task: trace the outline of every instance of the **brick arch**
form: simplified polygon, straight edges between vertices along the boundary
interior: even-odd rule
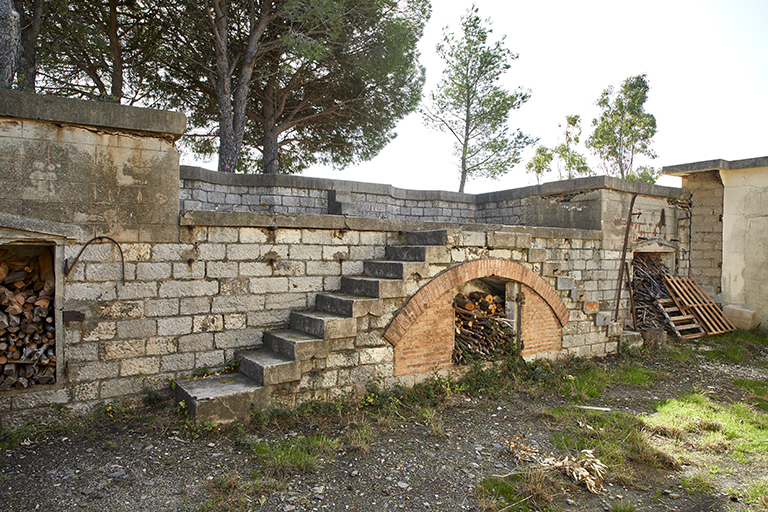
[[[408,330],[426,310],[429,306],[459,285],[474,279],[492,276],[504,278],[519,282],[525,285],[537,294],[550,307],[561,327],[568,323],[569,313],[565,305],[555,290],[541,277],[519,264],[505,260],[495,259],[486,259],[464,263],[443,271],[413,295],[386,328],[382,336],[396,347]]]

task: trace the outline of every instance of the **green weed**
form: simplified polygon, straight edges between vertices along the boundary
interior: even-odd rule
[[[645,423],[661,434],[665,429],[678,432],[681,430],[695,436],[685,436],[686,441],[699,450],[717,452],[728,452],[734,454],[749,454],[768,451],[768,438],[764,435],[768,426],[768,416],[755,410],[743,403],[737,403],[724,405],[712,401],[701,393],[692,393],[673,400],[662,401],[657,407],[657,413],[644,419]]]
[[[640,386],[650,386],[656,378],[656,373],[653,371],[638,365],[633,364],[623,366],[616,374],[617,380],[624,384]]]
[[[229,473],[215,479],[209,489],[212,497],[204,502],[197,512],[248,512],[252,510],[255,503],[265,503],[265,495],[273,491],[277,487],[275,482],[263,479],[253,480],[244,479],[233,473]]]
[[[768,478],[763,478],[752,483],[747,489],[745,495],[745,500],[748,504],[756,506],[759,511],[768,511]]]
[[[623,501],[618,503],[613,504],[612,508],[611,508],[613,512],[636,512],[637,508],[633,504]]]
[[[750,392],[750,399],[754,400],[757,406],[768,413],[768,382],[745,379],[734,379],[733,381],[734,385],[745,389]]]
[[[563,487],[549,475],[545,469],[528,467],[519,473],[506,478],[492,477],[486,478],[481,481],[479,487],[480,498],[485,501],[487,509],[503,511],[527,511],[534,510],[541,511],[550,510],[553,500],[556,496],[551,490]]]
[[[276,443],[260,442],[253,447],[254,454],[259,458],[264,476],[282,480],[292,475],[310,472],[314,472],[318,467],[320,461],[325,457],[330,457],[339,447],[339,440],[322,435],[315,435],[306,437],[299,437]]]
[[[360,426],[355,426],[348,431],[346,436],[345,445],[350,451],[368,452],[370,449],[370,443],[372,436],[372,431],[371,426],[364,425]]]
[[[654,447],[649,441],[649,434],[641,420],[632,415],[620,412],[609,413],[566,407],[551,411],[549,416],[556,422],[556,431],[552,434],[559,449],[568,453],[575,454],[585,449],[593,449],[596,457],[609,467],[609,473],[631,485],[637,468],[641,466],[664,469],[675,469],[680,466],[672,456]]]
[[[688,494],[695,495],[707,494],[713,490],[713,485],[709,476],[701,473],[696,473],[690,477],[682,478],[680,483]]]

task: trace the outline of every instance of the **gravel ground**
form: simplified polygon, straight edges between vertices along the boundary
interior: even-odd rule
[[[260,466],[249,449],[237,440],[246,437],[275,440],[321,432],[340,439],[361,420],[356,416],[330,418],[312,417],[279,423],[261,429],[253,425],[232,426],[195,436],[167,402],[80,423],[79,429],[60,429],[24,441],[20,446],[0,452],[0,510],[113,511],[197,510],[211,497],[212,483],[226,474],[246,477]],[[556,452],[551,431],[539,413],[567,403],[558,394],[521,392],[497,400],[457,395],[439,409],[433,423],[397,413],[384,420],[368,420],[372,432],[363,450],[342,446],[331,460],[323,461],[317,471],[286,479],[275,490],[246,493],[252,504],[249,510],[278,511],[331,510],[483,510],[476,486],[482,478],[518,471],[521,464],[507,447],[507,440],[517,439],[541,453]],[[733,386],[732,378],[768,379],[764,366],[731,365],[711,362],[699,354],[693,361],[678,362],[656,353],[637,360],[661,375],[651,387],[616,385],[588,404],[640,414],[652,413],[652,404],[697,388],[706,390],[719,401],[744,400],[744,390]],[[689,496],[678,484],[685,471],[654,474],[637,482],[635,488],[623,488],[616,480],[607,482],[603,493],[596,495],[563,481],[551,489],[556,505],[564,510],[608,510],[615,502],[632,502],[638,510],[731,510],[745,507],[723,494]],[[622,363],[619,357],[609,357],[599,363],[609,366]]]

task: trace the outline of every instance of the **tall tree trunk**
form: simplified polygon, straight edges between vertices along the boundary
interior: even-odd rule
[[[11,0],[0,0],[0,87],[9,88],[12,86],[17,67],[19,55],[20,35],[20,18],[19,14],[13,7]]]
[[[23,10],[23,0],[15,0],[16,9],[21,18],[21,53],[18,66],[17,75],[17,84],[20,89],[33,92],[35,91],[36,74],[36,51],[38,43],[38,39],[42,26],[42,18],[45,0],[33,0],[31,12],[28,13]]]
[[[118,0],[109,0],[109,9],[108,32],[113,62],[112,65],[111,90],[110,95],[119,102],[122,102],[123,94],[123,54],[120,40],[118,32],[118,14],[117,10],[118,4]]]

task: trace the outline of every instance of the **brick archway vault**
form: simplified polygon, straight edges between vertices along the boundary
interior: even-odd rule
[[[460,284],[479,278],[494,276],[522,283],[537,293],[551,309],[561,327],[568,323],[569,313],[564,303],[555,290],[538,275],[519,264],[505,260],[495,259],[486,259],[464,263],[443,271],[413,295],[393,319],[383,333],[383,337],[396,347],[406,333],[428,308],[433,303]]]

